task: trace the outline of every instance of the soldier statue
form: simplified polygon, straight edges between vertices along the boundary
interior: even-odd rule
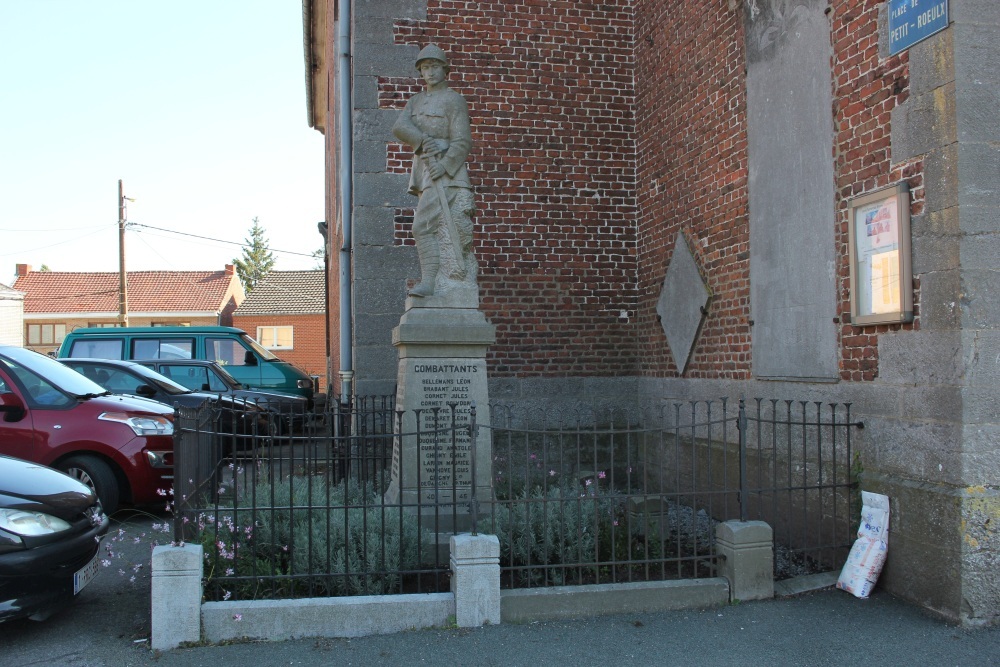
[[[468,107],[464,97],[447,87],[447,76],[450,71],[445,52],[435,45],[427,45],[417,55],[416,68],[425,84],[425,91],[416,94],[408,101],[393,128],[395,136],[413,149],[414,153],[408,191],[419,197],[412,226],[420,263],[421,279],[408,293],[414,297],[425,297],[445,292],[456,284],[475,284],[477,267],[472,251],[474,199],[466,162],[472,143]]]

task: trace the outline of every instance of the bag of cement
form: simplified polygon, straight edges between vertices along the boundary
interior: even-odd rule
[[[876,582],[886,559],[887,549],[889,510],[889,500],[887,496],[862,491],[863,506],[857,540],[854,544],[838,579],[837,587],[863,599],[868,597]]]

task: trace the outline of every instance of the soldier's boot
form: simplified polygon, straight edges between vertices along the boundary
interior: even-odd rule
[[[421,271],[421,281],[409,290],[408,294],[417,297],[426,297],[434,294],[436,279],[440,265],[440,253],[436,242],[432,239],[426,239],[417,243],[418,254]]]

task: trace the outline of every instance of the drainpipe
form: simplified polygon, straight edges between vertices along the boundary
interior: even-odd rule
[[[317,228],[323,239],[323,275],[324,311],[327,315],[324,319],[324,338],[326,363],[326,383],[324,387],[327,393],[328,399],[334,395],[333,390],[331,359],[331,338],[330,323],[328,315],[330,307],[329,271],[331,252],[330,253],[331,244],[328,225],[326,221],[317,222]]]
[[[343,237],[339,260],[340,327],[340,352],[341,402],[347,404],[352,399],[354,378],[352,321],[353,317],[352,292],[353,288],[352,269],[353,179],[352,66],[351,40],[352,16],[352,0],[338,0],[337,41],[338,64],[337,75],[338,84],[337,105],[339,133],[339,170],[338,185],[340,189],[341,217]]]

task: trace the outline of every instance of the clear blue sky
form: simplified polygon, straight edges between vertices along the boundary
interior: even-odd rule
[[[322,246],[315,224],[324,218],[323,136],[307,124],[301,2],[291,0],[0,0],[0,283],[11,284],[17,262],[59,271],[116,271],[118,267],[118,180],[123,179],[130,222],[241,243],[256,216],[264,228],[279,269],[308,269],[317,263],[308,255]],[[136,227],[125,234],[128,270],[215,270],[241,255],[241,247]]]

